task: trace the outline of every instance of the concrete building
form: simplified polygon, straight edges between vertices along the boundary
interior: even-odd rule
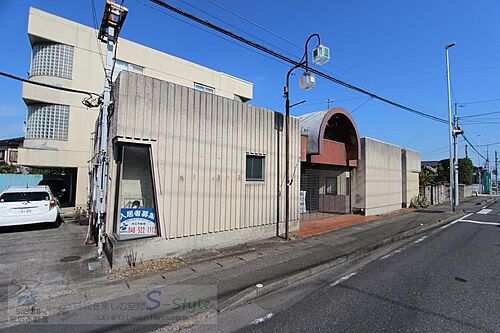
[[[17,164],[18,160],[18,152],[19,148],[23,146],[24,136],[15,138],[0,140],[0,164],[4,163],[7,164]]]
[[[362,212],[365,215],[374,215],[381,214],[408,207],[411,198],[419,194],[420,153],[419,153],[377,140],[369,138],[361,138],[361,154],[358,167],[353,176],[353,210]]]
[[[255,239],[270,237],[284,232],[285,180],[284,132],[282,114],[234,100],[132,72],[124,71],[119,76],[114,93],[115,108],[111,118],[109,156],[113,156],[110,166],[110,177],[105,232],[107,238],[106,252],[113,265],[122,265],[133,256],[137,260],[168,255],[180,251],[236,244]],[[291,171],[290,194],[290,214],[291,230],[296,230],[305,221],[358,211],[366,215],[381,214],[406,207],[410,198],[418,193],[418,176],[420,157],[418,153],[368,138],[360,138],[354,120],[344,108],[335,108],[291,118],[291,142],[289,166]]]
[[[93,145],[92,141],[98,110],[85,107],[82,103],[82,95],[75,94],[24,83],[22,96],[27,106],[26,134],[23,147],[19,149],[18,164],[23,165],[59,169],[66,175],[68,182],[76,181],[76,190],[72,202],[78,206],[86,206],[89,177],[89,162]],[[97,93],[101,93],[104,85],[103,59],[105,54],[105,44],[98,42],[95,29],[51,14],[34,8],[30,8],[28,27],[28,35],[32,50],[30,80]],[[119,38],[113,80],[123,70],[139,73],[226,98],[245,102],[252,98],[253,87],[251,83],[124,39]]]
[[[331,215],[350,213],[352,209],[351,194],[351,172],[357,168],[360,155],[360,141],[358,131],[353,119],[345,109],[338,108],[301,115],[301,142],[302,146],[301,161],[301,216],[302,220],[315,219]]]
[[[139,259],[190,249],[233,244],[252,239],[270,237],[276,234],[278,199],[284,208],[285,196],[278,197],[278,188],[284,194],[284,167],[277,174],[276,167],[279,159],[281,166],[285,165],[284,144],[284,132],[279,130],[280,114],[235,100],[139,74],[123,71],[120,75],[114,94],[115,107],[110,126],[110,178],[106,227],[108,255],[114,264],[123,264],[129,253],[135,253]],[[291,185],[291,229],[296,230],[299,222],[300,144],[299,118],[292,118],[290,163],[294,181]],[[284,210],[281,209],[279,219],[283,233]]]

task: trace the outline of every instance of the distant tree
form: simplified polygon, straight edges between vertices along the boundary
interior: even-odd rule
[[[468,158],[458,159],[458,171],[459,183],[462,184],[469,185],[473,184],[473,175],[474,167],[472,161]]]
[[[449,159],[445,159],[440,161],[437,167],[438,175],[437,179],[438,183],[443,184],[448,184],[449,182],[449,171],[450,173],[449,164]]]
[[[426,186],[435,185],[437,182],[438,178],[438,174],[427,169],[422,169],[422,170],[419,174],[419,182],[420,186]]]
[[[469,185],[473,183],[473,171],[474,169],[472,161],[468,158],[463,158],[458,160],[458,169],[459,183],[462,184]],[[438,167],[438,182],[444,184],[449,183],[449,171],[450,173],[449,164],[449,159],[444,159],[439,162]]]

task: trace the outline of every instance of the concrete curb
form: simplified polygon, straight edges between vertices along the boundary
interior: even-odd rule
[[[413,236],[418,234],[438,227],[445,224],[453,221],[466,213],[462,210],[445,218],[441,218],[426,224],[404,231],[352,252],[341,255],[328,261],[304,268],[288,274],[278,279],[262,282],[262,287],[251,286],[241,291],[222,302],[218,304],[218,311],[221,312],[231,309],[255,299],[276,291],[316,275],[341,264],[364,257],[371,252],[379,248]]]

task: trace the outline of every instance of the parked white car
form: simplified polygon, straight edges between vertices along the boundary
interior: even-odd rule
[[[0,194],[0,227],[50,222],[57,225],[60,221],[60,210],[57,198],[55,198],[48,186],[10,186]]]

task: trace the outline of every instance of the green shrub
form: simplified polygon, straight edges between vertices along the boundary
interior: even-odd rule
[[[427,208],[429,205],[427,198],[425,196],[421,196],[419,195],[413,197],[410,202],[410,207],[415,208]]]

